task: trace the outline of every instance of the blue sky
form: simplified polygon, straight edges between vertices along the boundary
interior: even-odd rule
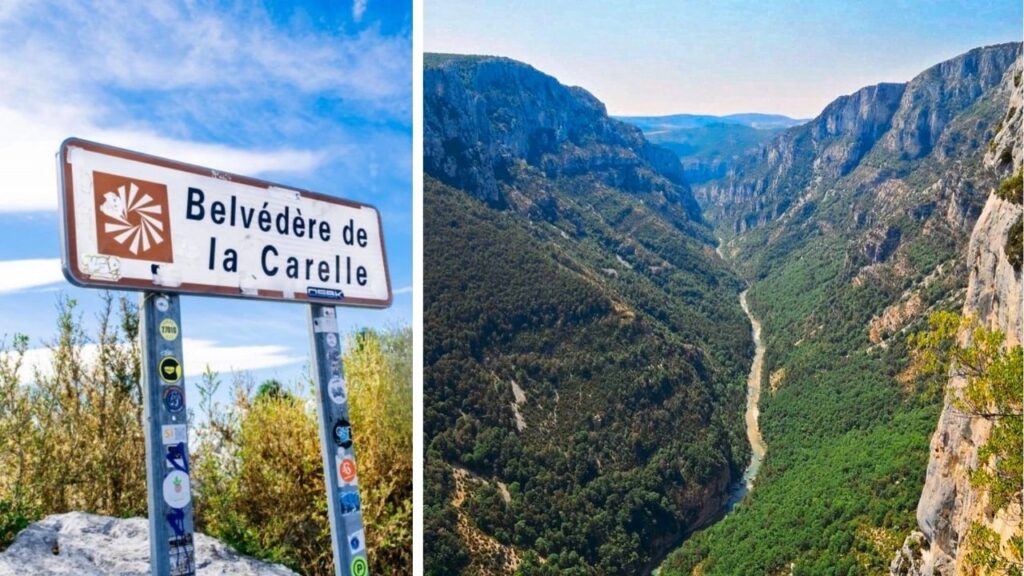
[[[79,300],[83,317],[90,326],[99,307],[99,293],[69,286],[60,275],[55,154],[62,139],[75,136],[374,204],[381,210],[394,295],[394,307],[385,311],[338,308],[343,333],[362,327],[404,326],[411,323],[412,232],[411,175],[411,4],[407,1],[356,0],[267,3],[149,1],[141,4],[116,1],[64,2],[8,0],[0,4],[0,153],[0,335],[28,334],[34,361],[45,361],[45,343],[55,335],[55,305],[60,292]],[[305,305],[184,296],[182,304],[186,371],[200,373],[207,363],[217,370],[251,369],[257,381],[271,376],[292,382],[304,373],[309,351]]]
[[[932,65],[978,46],[1022,39],[1022,4],[1019,0],[953,1],[917,0],[809,1],[661,0],[592,2],[584,0],[534,1],[424,0],[424,47],[426,51],[502,55],[526,62],[568,84],[583,86],[604,102],[612,114],[637,114],[770,112],[812,118],[836,97],[882,81],[905,81]]]

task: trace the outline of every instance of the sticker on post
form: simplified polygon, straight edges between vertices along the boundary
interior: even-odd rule
[[[359,496],[357,491],[351,490],[353,491],[342,491],[339,498],[341,511],[342,515],[346,515],[356,513],[361,510],[361,505]]]
[[[168,386],[163,393],[163,403],[168,412],[175,414],[182,412],[185,407],[184,391],[178,386]]]
[[[351,427],[349,422],[345,419],[336,420],[332,430],[333,439],[337,445],[343,448],[350,448],[352,445]]]
[[[355,485],[357,476],[355,463],[353,459],[349,458],[344,458],[338,463],[339,481],[343,486]]]
[[[351,574],[354,576],[368,576],[369,570],[367,559],[363,556],[357,556],[352,560],[351,567]]]
[[[349,544],[352,556],[365,552],[365,546],[364,531],[360,529],[359,531],[352,533],[349,538]]]
[[[170,304],[168,298],[164,296],[161,296],[155,299],[155,305],[158,311],[163,312],[168,312]]]
[[[178,324],[172,319],[168,318],[162,320],[159,326],[159,332],[163,339],[167,341],[172,341],[176,340],[179,334]]]
[[[324,309],[322,316],[313,319],[313,329],[315,333],[338,333],[337,320],[332,309]]]
[[[187,439],[187,430],[185,425],[181,424],[177,424],[173,425],[162,425],[162,440],[164,445],[176,445],[180,443],[186,443]]]
[[[334,333],[327,333],[325,338],[328,346],[332,348],[336,347],[338,342],[337,335]]]
[[[177,536],[169,539],[168,543],[169,545],[168,549],[170,569],[170,576],[193,576],[196,570],[194,553],[195,552],[192,534]]]
[[[168,356],[161,359],[158,366],[158,369],[161,379],[168,384],[173,384],[179,381],[182,375],[182,368],[180,362],[172,356]]]
[[[344,404],[347,400],[347,393],[344,379],[339,376],[335,376],[328,382],[328,394],[331,400],[336,404]]]
[[[168,506],[175,508],[182,509],[189,505],[191,498],[189,476],[179,470],[172,470],[165,478],[163,484],[163,497]]]

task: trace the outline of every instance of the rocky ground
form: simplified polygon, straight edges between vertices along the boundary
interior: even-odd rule
[[[77,512],[49,516],[22,531],[11,546],[0,555],[0,576],[49,575],[99,576],[146,576],[150,575],[149,558],[148,523],[144,518],[119,519]],[[210,537],[196,533],[195,540],[198,574],[202,576],[252,576],[256,575],[297,576],[283,566],[264,563],[241,555],[222,543]]]

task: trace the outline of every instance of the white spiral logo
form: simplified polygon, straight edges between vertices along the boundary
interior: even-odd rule
[[[104,231],[108,234],[117,234],[112,238],[121,245],[128,243],[131,253],[137,255],[140,249],[144,252],[164,241],[162,234],[164,225],[157,216],[162,214],[162,207],[148,194],[139,195],[139,190],[136,184],[130,182],[128,189],[123,185],[118,188],[116,193],[112,191],[104,194],[105,201],[99,210],[117,222],[105,222]],[[130,215],[137,216],[138,224],[132,224],[128,219]]]

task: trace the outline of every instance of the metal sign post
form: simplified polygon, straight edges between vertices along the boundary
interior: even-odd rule
[[[151,569],[154,576],[194,576],[196,568],[193,535],[193,516],[188,455],[187,413],[185,399],[179,300],[177,295],[144,291],[142,296],[140,332],[142,340],[142,378],[144,403]]]
[[[369,571],[358,486],[352,431],[349,415],[347,388],[343,373],[339,335],[334,307],[311,303],[309,307],[310,329],[313,353],[313,373],[316,383],[322,452],[336,576],[367,576]]]

